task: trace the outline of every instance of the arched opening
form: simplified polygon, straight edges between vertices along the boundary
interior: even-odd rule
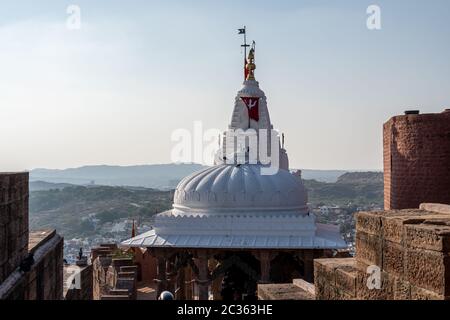
[[[257,283],[260,276],[260,266],[259,262],[252,254],[245,252],[230,252],[214,258],[220,262],[218,266],[212,273],[212,278],[214,279],[220,276],[223,276],[220,292],[223,301],[252,301],[257,300]]]
[[[270,274],[270,278],[271,282],[276,283],[291,283],[293,279],[298,278],[304,278],[304,266],[303,262],[297,257],[289,253],[281,252],[271,261]]]

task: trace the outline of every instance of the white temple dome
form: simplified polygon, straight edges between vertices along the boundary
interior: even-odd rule
[[[241,89],[237,94],[230,124],[222,136],[221,144],[215,158],[215,165],[190,175],[180,182],[175,191],[173,209],[160,213],[155,216],[152,230],[122,242],[123,245],[134,247],[195,248],[260,249],[296,249],[345,248],[346,244],[339,235],[339,226],[318,224],[314,214],[309,212],[307,204],[307,192],[299,176],[289,173],[289,160],[284,144],[284,134],[281,145],[279,135],[272,135],[273,126],[270,119],[266,97],[255,78],[254,47],[248,57],[246,69],[248,73]],[[250,144],[250,140],[239,143],[229,143],[244,137],[249,128],[256,132],[257,144]],[[256,149],[258,156],[255,160],[252,154]],[[270,155],[270,162],[265,161],[266,155]],[[271,170],[266,170],[269,162]]]
[[[244,213],[254,212],[260,214],[298,214],[303,215],[308,213],[307,200],[307,192],[300,179],[284,169],[280,169],[275,175],[264,175],[260,173],[261,164],[243,164],[239,165],[221,164],[197,172],[183,179],[177,186],[174,197],[174,215],[202,215],[246,212]]]

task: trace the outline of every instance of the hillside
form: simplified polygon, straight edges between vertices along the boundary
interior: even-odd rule
[[[315,207],[325,205],[333,205],[346,206],[350,204],[354,206],[372,206],[383,207],[383,176],[382,172],[353,172],[351,173],[346,173],[339,177],[336,183],[326,183],[313,180],[304,180],[305,187],[308,189],[309,202]]]
[[[94,235],[96,229],[101,228],[103,224],[126,218],[134,218],[143,223],[151,221],[154,214],[171,208],[173,192],[169,191],[161,191],[152,189],[100,186],[87,187],[83,186],[72,186],[61,189],[53,188],[49,190],[30,191],[30,225],[31,229],[55,228],[63,235],[68,238],[75,237]],[[96,226],[92,221],[96,222]]]
[[[45,182],[59,184],[58,188],[64,187],[70,185],[92,185],[90,184],[113,186],[135,186],[168,190],[175,188],[178,182],[188,175],[206,167],[198,164],[160,164],[156,165],[118,166],[100,165],[79,167],[60,170],[56,169],[35,169],[30,171],[30,187],[36,190],[48,190],[49,186],[45,185]],[[336,182],[339,176],[347,172],[340,170],[318,170],[302,169],[302,175],[304,179],[312,179],[323,182]]]
[[[38,181],[30,181],[29,184],[29,190],[32,191],[42,191],[56,189],[63,189],[67,187],[74,186],[74,185],[66,183],[55,183],[44,181],[36,180]]]
[[[117,223],[127,218],[138,219],[141,224],[151,224],[153,214],[172,208],[173,191],[162,191],[148,188],[138,187],[88,186],[65,185],[39,182],[30,182],[30,224],[32,229],[55,228],[67,238],[86,236],[94,236],[106,223]],[[346,173],[340,176],[335,183],[320,182],[315,180],[303,180],[308,191],[309,201],[313,207],[338,205],[355,207],[374,206],[382,207],[383,201],[383,188],[382,173],[361,173]]]
[[[347,172],[348,171],[338,170],[321,170],[305,169],[301,169],[302,173],[302,177],[303,179],[312,180],[316,180],[321,182],[332,183],[336,182],[339,177]],[[295,169],[291,170],[295,172]]]
[[[356,183],[374,184],[378,184],[383,183],[383,173],[381,172],[347,172],[338,177],[337,182],[337,183],[358,184]]]
[[[158,165],[115,166],[102,165],[86,166],[61,170],[55,169],[35,169],[30,171],[30,181],[42,181],[56,183],[65,183],[79,185],[85,185],[92,184],[112,186],[136,186],[161,189],[169,189],[174,188],[179,181],[184,177],[196,171],[201,170],[204,166],[197,164],[162,164]]]

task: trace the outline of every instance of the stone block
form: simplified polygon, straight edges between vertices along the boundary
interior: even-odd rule
[[[335,285],[331,284],[324,280],[324,278],[315,278],[315,286],[316,300],[337,300],[338,298],[338,293],[336,289]]]
[[[362,232],[368,234],[375,235],[379,235],[381,230],[381,213],[379,212],[359,212],[355,214],[356,228],[357,233],[358,232]]]
[[[346,292],[346,291],[338,289],[340,288],[335,288],[335,299],[333,300],[340,300],[338,301],[344,300],[342,301],[351,300],[357,300],[357,297]]]
[[[343,291],[347,297],[356,298],[356,290],[357,272],[355,268],[351,266],[344,266],[336,268],[336,287],[338,291]]]
[[[371,275],[358,269],[357,274],[356,286],[357,294],[357,299],[362,300],[394,300],[394,294],[393,281],[386,272],[380,272],[380,287],[378,288],[367,285],[371,282],[369,278]]]
[[[409,282],[400,277],[389,275],[390,279],[393,284],[393,288],[394,300],[410,300],[411,298],[411,286]]]
[[[352,298],[352,278],[351,276],[356,264],[356,260],[353,258],[341,258],[339,259],[332,258],[328,259],[314,259],[314,271],[315,275],[314,279],[316,299],[321,300],[335,300],[348,299]],[[337,270],[342,270],[338,275]]]
[[[304,290],[296,285],[287,283],[289,284],[259,284],[257,289],[258,295],[259,300],[314,300],[314,295],[312,295],[308,292]]]
[[[356,237],[355,245],[356,249],[356,259],[365,263],[369,265],[376,265],[381,267],[382,263],[382,242],[380,237],[375,235],[369,234],[362,232],[357,232]]]
[[[416,248],[436,251],[445,252],[450,252],[450,225],[442,224],[438,225],[436,220],[427,220],[425,223],[417,225],[405,225],[405,243],[407,247],[412,248]]]
[[[336,268],[342,260],[355,260],[350,258],[348,259],[335,259],[329,258],[327,259],[315,259],[314,262],[314,279],[321,279],[325,282],[331,285],[335,286],[336,277],[335,276],[335,272],[334,272]]]
[[[404,241],[404,226],[412,224],[413,225],[422,223],[426,218],[421,215],[416,211],[409,211],[401,212],[394,211],[395,213],[385,215],[381,218],[382,228],[382,235],[383,239],[396,243],[402,244]]]
[[[434,292],[421,288],[415,286],[411,286],[411,299],[414,300],[446,300],[446,297],[442,295],[437,294]]]
[[[440,214],[445,214],[450,215],[450,205],[433,203],[422,203],[419,208],[422,210],[423,210]]]
[[[311,295],[315,296],[315,288],[314,284],[308,282],[302,279],[293,279],[293,284],[299,287],[303,290],[311,294]]]
[[[405,252],[406,252],[403,246],[397,243],[385,240],[383,243],[382,270],[397,276],[401,276],[404,274]]]
[[[450,257],[446,254],[439,252],[429,250],[411,249],[406,249],[405,278],[413,285],[433,292],[439,295],[447,296],[450,295]]]

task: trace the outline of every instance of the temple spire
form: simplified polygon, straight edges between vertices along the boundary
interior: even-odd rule
[[[253,41],[253,43],[248,55],[247,62],[246,66],[245,66],[247,73],[246,80],[255,80],[254,71],[256,68],[256,66],[254,62],[255,58],[255,41]]]

